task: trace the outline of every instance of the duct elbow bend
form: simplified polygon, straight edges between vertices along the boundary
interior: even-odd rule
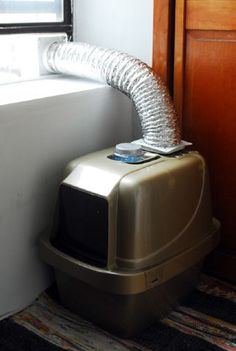
[[[179,144],[181,140],[181,136],[179,122],[172,100],[165,85],[159,77],[155,75],[151,68],[141,61],[125,53],[114,50],[102,48],[79,42],[68,42],[64,43],[56,42],[48,46],[44,55],[44,64],[49,72],[68,74],[88,78],[105,83],[117,89],[129,97],[133,102],[140,120],[143,136],[144,143],[151,147],[173,147]]]

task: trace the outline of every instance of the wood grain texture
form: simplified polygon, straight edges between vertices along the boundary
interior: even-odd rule
[[[170,82],[170,49],[171,27],[170,18],[171,6],[174,2],[170,0],[154,0],[154,19],[153,42],[153,69],[162,79],[168,86]]]
[[[236,255],[234,255],[227,253],[221,251],[215,250],[212,254],[207,257],[205,264],[204,271],[211,274],[216,276],[221,279],[223,278],[224,279],[234,283],[236,282]]]
[[[174,59],[174,100],[177,112],[177,113],[182,122],[183,108],[183,104],[184,82],[184,73],[185,51],[185,0],[176,0],[175,19],[175,36]]]
[[[184,124],[184,138],[192,141],[197,149],[206,157],[210,172],[210,176],[212,188],[213,202],[214,212],[216,216],[222,223],[222,238],[221,243],[224,249],[230,248],[236,250],[236,223],[235,216],[236,208],[235,204],[236,194],[236,102],[236,32],[229,32],[210,31],[206,32],[198,31],[188,32],[185,65],[185,92],[184,115],[183,126]]]
[[[221,221],[222,227],[221,241],[218,251],[217,259],[213,259],[210,266],[213,273],[219,272],[221,277],[225,274],[226,279],[234,280],[235,274],[229,272],[229,266],[235,264],[236,254],[236,143],[236,35],[235,25],[236,17],[236,1],[200,0],[176,0],[176,26],[175,59],[174,66],[175,70],[174,93],[178,113],[182,114],[183,138],[193,142],[195,149],[199,150],[206,159],[209,169],[212,193],[214,215]],[[186,5],[185,12],[182,6]]]
[[[186,2],[186,29],[216,30],[236,30],[236,0],[188,0]]]

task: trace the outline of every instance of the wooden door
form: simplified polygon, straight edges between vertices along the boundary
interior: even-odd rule
[[[208,261],[208,268],[211,272],[229,280],[236,281],[236,0],[176,0],[174,75],[174,94],[177,110],[182,119],[183,138],[194,143],[194,147],[201,152],[206,159],[209,167],[214,214],[221,222],[222,226],[221,243],[217,250]]]
[[[169,88],[171,94],[172,93],[173,87],[173,66],[174,28],[174,4],[173,0],[154,0],[154,4],[153,33],[153,58],[152,67],[155,72],[159,75]]]

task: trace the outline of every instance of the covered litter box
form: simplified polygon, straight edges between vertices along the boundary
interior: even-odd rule
[[[54,268],[58,287],[62,304],[71,310],[107,329],[120,335],[132,335],[167,314],[196,284],[204,257],[217,245],[219,237],[219,222],[212,217],[207,171],[204,160],[198,152],[184,152],[174,155],[164,156],[147,153],[135,164],[120,161],[117,157],[112,157],[113,149],[106,149],[74,160],[67,166],[65,179],[60,185],[56,216],[52,233],[46,233],[41,239],[40,249],[43,260]]]

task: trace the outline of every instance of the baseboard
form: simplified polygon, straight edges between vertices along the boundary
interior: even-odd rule
[[[217,277],[231,282],[236,283],[236,255],[235,253],[227,252],[228,253],[218,250],[214,250],[207,258],[204,267],[204,271],[207,273]]]

